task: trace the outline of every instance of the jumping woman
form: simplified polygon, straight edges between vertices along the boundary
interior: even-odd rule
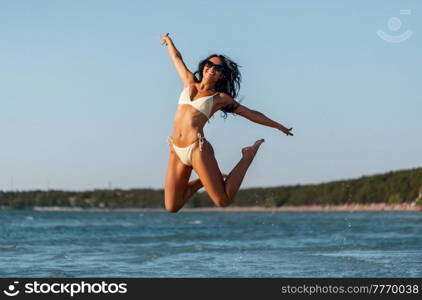
[[[220,109],[224,114],[233,113],[243,116],[253,122],[278,129],[288,136],[292,136],[291,130],[270,119],[260,112],[252,110],[234,100],[239,93],[241,77],[237,64],[225,56],[215,54],[211,55],[199,63],[198,69],[195,73],[189,72],[180,54],[168,33],[160,37],[163,45],[167,45],[169,54],[184,85],[183,89],[180,95],[178,108],[175,115],[172,137],[168,137],[170,153],[165,181],[165,209],[170,212],[176,212],[180,210],[191,196],[201,188],[204,187],[215,205],[222,207],[228,206],[233,200],[247,171],[264,139],[257,140],[252,146],[246,147],[241,150],[242,158],[228,175],[221,172],[214,155],[213,147],[204,137],[203,128],[210,117]],[[193,169],[198,176],[198,179],[189,181]]]

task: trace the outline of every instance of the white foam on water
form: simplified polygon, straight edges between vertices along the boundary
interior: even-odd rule
[[[201,220],[193,220],[195,221],[190,221],[189,224],[201,224],[202,223]]]

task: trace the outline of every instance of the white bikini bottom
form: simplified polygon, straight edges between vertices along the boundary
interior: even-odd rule
[[[173,148],[178,156],[182,162],[184,164],[188,166],[192,166],[192,153],[194,148],[197,143],[199,143],[200,151],[202,151],[203,145],[205,138],[200,134],[202,133],[198,133],[198,139],[188,146],[184,147],[179,147],[174,144],[171,136],[168,136],[167,141],[168,139],[169,146],[173,146]]]

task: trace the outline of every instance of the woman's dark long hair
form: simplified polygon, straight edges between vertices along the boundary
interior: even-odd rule
[[[213,57],[217,57],[220,58],[224,66],[223,77],[216,82],[215,88],[217,92],[223,92],[231,96],[235,101],[240,89],[241,75],[239,69],[239,65],[224,55],[212,54],[200,62],[198,66],[198,70],[194,73],[196,82],[201,82],[203,78],[203,71],[206,61]],[[228,113],[232,113],[240,104],[236,102],[233,104],[225,107],[220,110],[223,112],[223,117],[226,118]]]

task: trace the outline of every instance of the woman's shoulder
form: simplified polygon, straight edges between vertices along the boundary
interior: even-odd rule
[[[196,84],[195,80],[191,79],[193,80],[186,81],[182,84],[184,84],[184,88],[186,88],[190,87],[194,85],[196,86]]]
[[[230,95],[224,92],[218,92],[217,95],[216,95],[219,100],[224,104],[230,104],[234,102],[232,101],[235,101]]]
[[[238,107],[239,105],[239,103],[235,100],[228,94],[224,92],[220,92],[216,95],[215,100],[216,103],[217,101],[217,109],[228,109],[232,111]]]

